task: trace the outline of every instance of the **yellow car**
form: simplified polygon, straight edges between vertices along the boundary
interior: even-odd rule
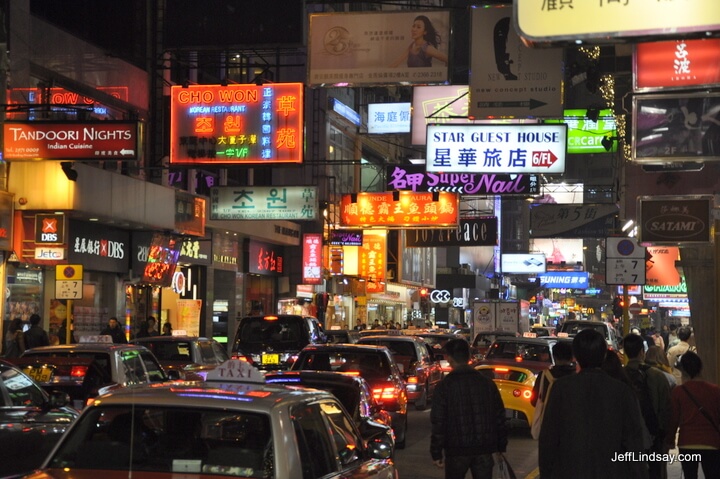
[[[535,407],[530,403],[536,378],[536,374],[532,371],[521,366],[509,365],[496,365],[484,364],[475,366],[475,369],[485,374],[494,381],[497,386],[506,409],[512,411],[518,418],[527,420],[529,427],[532,423]]]

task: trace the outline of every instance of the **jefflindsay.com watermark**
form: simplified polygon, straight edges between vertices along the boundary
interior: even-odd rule
[[[654,452],[648,453],[625,452],[623,453],[616,453],[614,457],[610,460],[613,462],[664,462],[672,464],[677,461],[701,461],[701,457],[700,454],[683,454],[661,453]]]

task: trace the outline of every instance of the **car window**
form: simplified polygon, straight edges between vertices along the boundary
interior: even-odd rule
[[[296,317],[279,317],[271,321],[261,317],[255,318],[244,318],[241,324],[239,335],[239,343],[255,343],[259,344],[276,343],[281,343],[298,347],[302,344],[307,344],[307,339],[303,340],[308,335],[304,334],[301,318]]]
[[[201,341],[197,343],[200,353],[200,355],[204,364],[213,364],[216,362],[215,353],[210,342],[206,341]]]
[[[550,350],[549,345],[524,343],[515,341],[504,341],[500,342],[496,342],[492,345],[487,354],[486,359],[515,359],[519,358],[523,360],[546,362],[551,362]]]
[[[325,476],[334,472],[338,469],[335,459],[336,449],[334,445],[330,444],[326,426],[318,405],[310,405],[306,404],[292,408],[291,415],[300,455],[303,479],[312,479]]]
[[[44,405],[46,401],[43,393],[40,387],[35,384],[30,378],[16,370],[11,368],[6,368],[0,374],[1,380],[10,400],[10,405],[17,407],[40,407]],[[4,403],[0,403],[0,406],[4,406]]]
[[[340,460],[342,466],[346,467],[360,461],[362,449],[362,441],[356,434],[350,419],[339,406],[337,403],[328,401],[320,404],[321,410],[328,422],[332,438],[332,443],[335,447],[335,451]]]
[[[215,357],[216,363],[220,363],[224,362],[230,358],[225,348],[223,348],[220,344],[216,342],[211,343]]]
[[[312,352],[302,354],[293,366],[293,370],[311,370],[328,371],[351,372],[359,372],[362,377],[374,377],[389,376],[391,372],[390,368],[390,364],[386,356],[379,352],[339,351],[331,352]]]
[[[166,378],[164,371],[160,365],[150,352],[146,351],[142,351],[140,354],[147,373],[147,380],[151,382],[157,382],[164,381]]]

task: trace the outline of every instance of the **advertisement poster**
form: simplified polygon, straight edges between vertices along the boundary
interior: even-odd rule
[[[184,330],[188,336],[199,336],[199,328],[202,300],[178,299],[177,302],[177,317],[175,330]]]
[[[346,13],[315,14],[310,16],[309,38],[308,85],[313,86],[390,84],[399,82],[424,84],[435,83],[446,83],[448,79],[448,47],[450,39],[449,11],[429,11],[418,12]]]

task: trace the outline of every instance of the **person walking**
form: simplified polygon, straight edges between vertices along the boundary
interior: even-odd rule
[[[505,410],[500,394],[494,382],[469,365],[470,349],[468,342],[463,339],[450,339],[445,346],[446,356],[452,370],[436,387],[433,397],[431,413],[431,439],[430,450],[433,463],[439,468],[444,468],[446,479],[463,479],[469,469],[473,479],[491,479],[494,463],[494,455],[505,452],[508,443]]]
[[[141,323],[137,333],[135,337],[137,338],[141,338],[150,337],[148,321],[141,321]]]
[[[646,463],[631,460],[643,452],[642,418],[638,402],[632,387],[609,376],[601,368],[608,350],[606,341],[602,334],[592,329],[584,329],[575,336],[572,343],[573,354],[580,369],[578,373],[557,379],[548,398],[539,439],[538,459],[541,479],[587,479],[624,478],[644,479],[648,477]]]
[[[687,327],[680,327],[677,333],[679,341],[668,349],[667,354],[668,363],[673,367],[677,369],[677,359],[689,350],[691,350],[691,347],[688,341],[691,335],[691,330]],[[682,376],[678,371],[674,371],[675,376],[678,384],[682,384]]]
[[[558,341],[552,348],[552,354],[554,361],[554,365],[547,370],[547,374],[551,374],[555,379],[573,374],[577,371],[573,362],[573,358],[572,347],[570,343],[562,341]],[[541,391],[547,391],[551,381],[542,372],[539,377],[535,382],[531,399],[531,405],[536,406],[538,400],[541,395]]]
[[[36,347],[51,345],[50,344],[48,333],[40,326],[41,318],[38,314],[32,314],[29,319],[31,326],[24,334],[25,347],[28,349]]]
[[[147,321],[147,328],[148,336],[156,336],[160,335],[157,328],[157,321],[155,317],[153,316],[148,316]]]
[[[673,369],[669,364],[665,352],[659,346],[651,346],[645,354],[645,363],[661,371],[665,376],[671,389],[677,385],[675,377],[672,373]]]
[[[11,322],[5,335],[4,342],[4,357],[9,358],[18,358],[25,350],[25,346],[23,330],[22,319],[16,316]]]
[[[107,327],[101,331],[100,335],[108,335],[112,337],[112,342],[118,344],[127,344],[127,339],[116,317],[109,318]]]
[[[670,387],[664,374],[659,370],[645,363],[645,352],[642,338],[630,333],[623,339],[624,351],[628,359],[625,369],[638,396],[642,415],[651,437],[652,444],[649,449],[650,453],[664,454],[668,452],[665,448],[665,432],[669,426],[670,414]],[[667,462],[659,460],[649,460],[648,463],[649,479],[664,479],[667,475]]]
[[[684,455],[681,463],[684,479],[697,479],[700,463],[706,479],[720,479],[720,387],[701,379],[703,365],[700,357],[692,351],[686,351],[679,360],[683,377],[683,383],[672,390],[671,397],[671,415],[665,438],[667,449],[674,449],[676,441],[676,433],[679,453]]]
[[[162,327],[162,336],[172,336],[172,326],[170,322],[165,322]]]

